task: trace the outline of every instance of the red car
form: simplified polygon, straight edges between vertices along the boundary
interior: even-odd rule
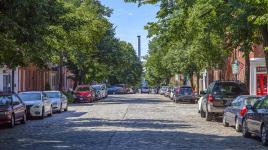
[[[7,124],[10,128],[14,127],[16,122],[20,121],[22,124],[26,123],[27,120],[26,115],[26,107],[25,105],[19,97],[15,94],[0,94],[0,124]]]
[[[78,85],[75,90],[74,92],[74,96],[73,94],[75,101],[76,102],[86,102],[90,103],[94,101],[95,99],[95,93],[93,89],[91,89],[89,85]]]

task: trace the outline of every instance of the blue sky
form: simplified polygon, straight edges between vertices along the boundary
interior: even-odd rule
[[[100,0],[102,4],[112,9],[113,9],[113,13],[110,19],[110,20],[114,25],[116,28],[116,37],[120,38],[122,40],[132,43],[137,53],[137,47],[138,49],[137,42],[137,35],[141,35],[141,41],[142,43],[141,48],[142,50],[141,53],[143,57],[147,52],[148,48],[148,43],[149,39],[147,39],[147,32],[148,31],[144,30],[144,26],[149,22],[151,22],[156,21],[155,17],[158,10],[159,10],[159,6],[157,5],[144,5],[140,7],[137,6],[137,4],[131,3],[125,3],[124,0]]]

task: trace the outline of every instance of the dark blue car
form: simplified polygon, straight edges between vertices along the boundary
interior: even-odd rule
[[[234,126],[236,131],[239,132],[241,132],[242,128],[242,123],[247,112],[248,111],[246,106],[250,105],[253,106],[256,101],[260,98],[260,96],[256,96],[242,95],[244,96],[239,96],[236,98],[234,100],[229,107],[225,108],[223,118],[223,124],[225,127],[230,126]]]
[[[108,94],[123,94],[124,92],[122,87],[115,86],[111,86],[110,88],[109,86],[107,90]]]

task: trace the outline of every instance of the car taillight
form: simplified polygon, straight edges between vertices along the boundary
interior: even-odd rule
[[[241,109],[240,114],[240,116],[244,117],[244,116],[247,112],[248,111],[246,107],[245,106]]]
[[[211,95],[209,95],[208,98],[208,102],[212,102],[211,103],[214,101],[214,97]]]

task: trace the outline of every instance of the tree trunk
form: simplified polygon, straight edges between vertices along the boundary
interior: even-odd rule
[[[75,90],[78,84],[78,81],[76,80],[74,80],[73,90]]]
[[[197,89],[197,94],[199,94],[200,88],[199,82],[200,78],[200,73],[199,72],[196,74],[197,78],[197,87],[196,91]]]
[[[194,89],[193,76],[193,74],[190,74],[190,80],[191,84],[190,82],[192,88]]]
[[[250,62],[249,51],[247,50],[246,49],[244,55],[245,53],[245,77],[244,82],[249,90],[250,76]]]

